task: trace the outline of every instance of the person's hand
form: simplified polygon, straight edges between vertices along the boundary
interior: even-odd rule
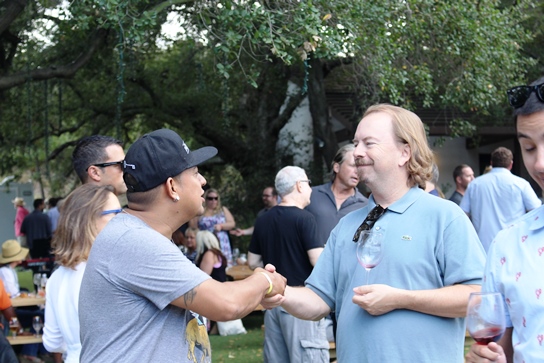
[[[285,299],[286,298],[282,295],[278,294],[270,297],[266,297],[261,301],[261,305],[266,309],[272,309],[277,307],[281,305]]]
[[[267,264],[264,268],[265,270],[269,272],[274,273],[276,270],[275,266],[271,264]]]
[[[229,233],[232,235],[239,237],[244,235],[243,230],[239,228],[236,228],[232,230]]]
[[[281,275],[275,271],[275,267],[271,264],[266,264],[265,269],[259,268],[255,269],[255,273],[265,273],[269,277],[272,282],[273,287],[271,292],[265,295],[266,298],[274,296],[278,294],[283,295],[285,290],[286,284],[286,278]]]
[[[398,301],[397,294],[398,290],[387,285],[376,284],[374,285],[365,285],[353,288],[354,294],[352,299],[353,303],[357,304],[371,315],[376,316],[385,314],[397,308],[396,301]]]
[[[482,345],[474,344],[471,346],[469,351],[466,355],[465,363],[482,363],[486,362],[505,363],[507,362],[502,346],[494,342],[492,342],[487,345]]]
[[[219,224],[215,224],[214,226],[214,230],[217,231],[222,231],[222,225],[218,223]]]

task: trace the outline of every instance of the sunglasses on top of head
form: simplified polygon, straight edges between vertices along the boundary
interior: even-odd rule
[[[532,86],[518,86],[511,88],[507,90],[508,100],[511,106],[515,108],[519,108],[525,105],[530,96],[533,91],[541,102],[544,102],[544,83],[536,85]]]

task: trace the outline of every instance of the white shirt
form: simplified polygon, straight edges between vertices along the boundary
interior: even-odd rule
[[[513,175],[507,168],[494,167],[491,171],[473,180],[468,186],[460,205],[463,210],[470,215],[473,224],[484,248],[487,251],[491,242],[498,232],[529,211],[540,206],[541,202],[527,180]]]
[[[20,293],[20,287],[18,281],[18,276],[16,270],[7,265],[0,268],[0,279],[2,279],[6,291],[11,298],[17,297]]]
[[[485,271],[482,291],[490,291],[502,293],[506,308],[506,327],[513,327],[512,338],[512,345],[514,349],[514,363],[542,362],[544,343],[544,212],[544,206],[527,214],[512,226],[500,232],[490,246]]]
[[[79,363],[79,359],[81,348],[78,309],[79,292],[84,271],[86,266],[86,262],[81,262],[75,268],[75,270],[61,266],[53,272],[47,283],[46,290],[45,323],[43,337],[43,343],[46,349],[51,352],[67,352],[66,356],[65,363]]]

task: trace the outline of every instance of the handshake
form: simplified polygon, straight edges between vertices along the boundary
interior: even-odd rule
[[[261,303],[266,309],[270,309],[279,306],[284,299],[284,294],[286,286],[287,280],[281,274],[277,273],[274,266],[268,263],[263,270],[263,268],[256,268],[253,275],[263,275],[267,279],[269,283],[269,287]]]

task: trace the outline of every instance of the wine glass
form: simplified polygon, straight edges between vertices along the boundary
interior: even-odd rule
[[[470,293],[467,308],[467,317],[466,319],[467,329],[472,338],[480,345],[486,345],[491,342],[497,342],[505,331],[505,314],[503,300],[500,293],[492,292],[482,293],[484,292]]]
[[[32,324],[37,336],[41,335],[40,334],[40,332],[43,327],[43,321],[41,317],[42,316],[34,316],[32,320]]]
[[[368,285],[370,270],[381,262],[383,255],[383,251],[382,247],[384,236],[382,232],[368,230],[361,232],[360,239],[357,245],[357,256],[359,263],[366,269],[366,284]]]
[[[18,320],[16,317],[12,317],[9,321],[9,329],[11,333],[13,338],[16,338],[18,332],[20,328],[20,325]]]
[[[40,292],[41,282],[41,274],[39,273],[37,273],[33,275],[33,283],[35,286],[35,291],[38,296],[39,290]]]
[[[235,264],[237,264],[237,261],[240,255],[240,251],[239,248],[234,248],[232,251],[232,256],[234,265]]]

